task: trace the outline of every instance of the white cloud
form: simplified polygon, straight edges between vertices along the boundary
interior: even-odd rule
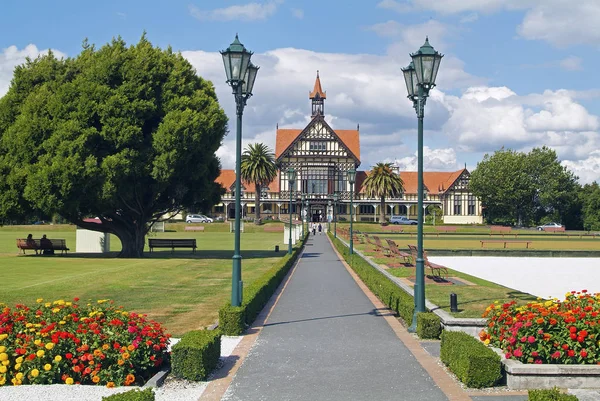
[[[451,148],[439,149],[432,149],[427,146],[423,146],[423,160],[424,170],[432,171],[448,171],[457,170],[460,168],[457,163],[457,159],[455,149]],[[417,152],[413,156],[408,156],[398,159],[396,159],[392,162],[402,171],[418,171],[417,161],[418,163]]]
[[[600,163],[600,150],[596,150],[589,153],[589,155],[586,159],[573,161],[568,160],[562,162],[562,165],[566,167],[578,177],[581,184],[587,184],[595,181],[599,181]]]
[[[411,11],[412,11],[412,7],[409,3],[392,0],[381,0],[377,5],[378,8],[388,9],[399,13],[405,13]]]
[[[478,13],[474,12],[472,12],[462,17],[459,22],[463,24],[469,23],[477,21],[479,17]]]
[[[570,71],[578,71],[583,70],[582,63],[583,60],[579,57],[574,56],[570,56],[562,60],[560,60],[559,64],[562,69]]]
[[[47,54],[49,50],[48,49],[40,50],[33,44],[29,44],[24,48],[20,50],[15,46],[11,46],[2,50],[0,54],[0,97],[4,95],[8,90],[13,74],[14,68],[17,66],[25,63],[27,58],[34,59],[40,55]],[[63,53],[56,50],[52,50],[54,54],[57,58],[63,58],[67,56]]]
[[[299,19],[303,19],[304,17],[304,10],[296,8],[292,8],[292,13],[295,18]]]
[[[264,20],[266,19],[275,13],[279,5],[283,3],[283,0],[275,0],[264,3],[257,3],[255,2],[242,5],[234,5],[229,7],[211,10],[202,10],[195,6],[190,4],[189,8],[190,14],[196,18],[202,21],[206,20],[225,21],[239,20],[246,21]]]

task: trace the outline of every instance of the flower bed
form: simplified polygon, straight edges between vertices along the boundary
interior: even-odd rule
[[[502,349],[507,359],[512,359],[528,364],[600,364],[600,343],[598,339],[600,332],[600,294],[590,294],[584,291],[567,293],[564,302],[556,299],[519,306],[514,302],[502,304],[496,303],[489,306],[484,314],[488,319],[487,330],[480,332],[480,339],[486,344]]]
[[[58,383],[104,385],[111,387],[125,385],[142,384],[158,370],[164,359],[168,356],[167,348],[169,336],[159,324],[148,320],[144,316],[115,307],[112,301],[105,300],[79,305],[76,297],[73,302],[61,300],[48,303],[39,298],[34,308],[19,304],[12,308],[0,304],[0,372],[0,385],[43,384],[54,384]]]

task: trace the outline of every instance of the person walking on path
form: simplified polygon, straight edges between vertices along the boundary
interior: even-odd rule
[[[322,225],[320,222],[318,225],[318,230],[320,236],[322,233]]]
[[[266,319],[253,347],[237,371],[221,400],[234,401],[274,401],[287,400],[302,401],[325,400],[331,401],[392,400],[449,401],[447,397],[396,334],[380,312],[361,290],[333,250],[327,236],[312,236],[308,241],[306,249],[292,273],[274,307]],[[452,400],[469,400],[460,397]]]

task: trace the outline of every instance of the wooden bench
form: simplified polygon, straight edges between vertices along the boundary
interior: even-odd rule
[[[176,248],[192,248],[194,254],[197,248],[196,243],[196,239],[176,239],[154,238],[148,238],[148,245],[151,253],[154,248],[171,248],[173,253]]]
[[[447,233],[450,232],[455,232],[457,231],[457,227],[455,226],[437,226],[435,227],[436,231],[441,232]]]
[[[447,267],[429,261],[427,256],[426,251],[423,250],[424,267],[428,267],[431,271],[431,277],[437,277],[445,279],[448,277],[448,272]],[[416,266],[418,250],[416,246],[412,245],[407,245],[411,251],[412,256]]]
[[[186,226],[184,230],[185,231],[197,231],[204,232],[205,228],[204,226]]]
[[[380,238],[377,236],[373,236],[375,247],[376,252],[381,253],[387,256],[390,256],[391,252],[389,248],[385,247],[381,242]]]
[[[391,255],[389,256],[397,256],[404,259],[405,264],[410,264],[411,262],[412,255],[409,253],[400,250],[397,245],[393,240],[389,239],[385,239],[388,245]]]
[[[501,234],[503,238],[505,234],[508,235],[514,235],[516,239],[517,235],[516,233],[511,233],[512,228],[508,226],[490,226],[490,237],[494,234]]]
[[[263,230],[265,232],[284,232],[284,226],[265,226]]]
[[[26,239],[17,239],[17,247],[23,251],[23,254],[25,254],[25,250],[35,250],[36,254],[40,251],[49,250],[60,250],[61,254],[66,253],[70,250],[66,245],[66,240],[62,239],[47,239],[42,246],[41,240],[37,239],[33,239],[35,245],[32,243],[28,244]]]
[[[389,231],[398,233],[402,233],[404,232],[404,228],[402,226],[398,225],[388,225],[386,226],[382,226],[381,228],[385,231]]]
[[[532,241],[520,240],[501,240],[497,239],[495,240],[480,240],[482,249],[484,246],[484,244],[489,243],[501,243],[503,244],[503,248],[507,248],[507,244],[514,243],[522,243],[526,244],[526,248],[528,249],[530,244],[532,243]]]
[[[562,227],[545,227],[544,226],[543,231],[548,232],[565,232],[565,228],[564,226]]]

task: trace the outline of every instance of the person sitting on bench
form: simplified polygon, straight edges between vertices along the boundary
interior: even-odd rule
[[[53,255],[54,253],[54,249],[52,249],[52,243],[49,239],[48,240],[46,235],[44,234],[40,240],[40,247],[43,251],[41,252],[45,255]]]
[[[28,234],[26,241],[26,243],[27,247],[28,247],[35,250],[35,253],[38,254],[37,250],[37,246],[32,234]]]

